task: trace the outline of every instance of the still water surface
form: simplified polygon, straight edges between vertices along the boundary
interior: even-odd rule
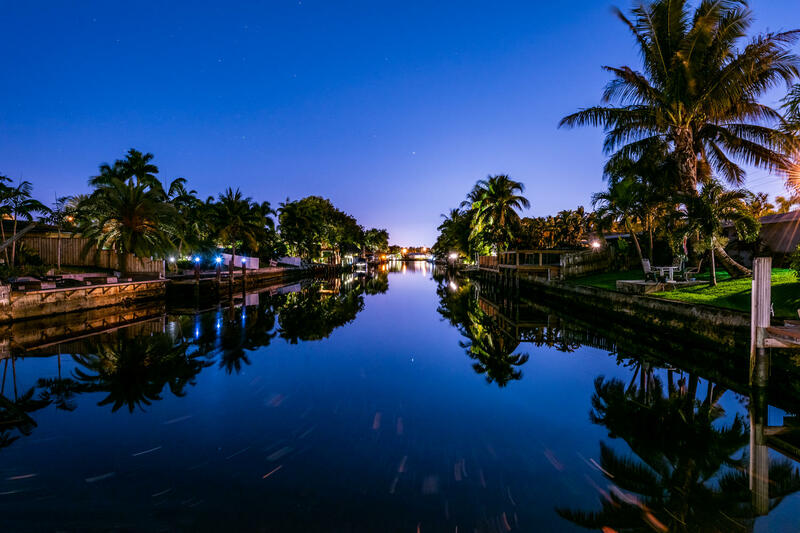
[[[797,531],[800,520],[800,480],[795,462],[765,446],[764,425],[781,426],[788,414],[762,398],[726,389],[693,370],[617,353],[611,343],[592,335],[570,333],[569,321],[540,311],[509,310],[463,280],[433,274],[429,265],[406,265],[373,276],[304,284],[247,297],[246,304],[194,313],[175,311],[110,333],[28,350],[17,345],[0,365],[3,376],[0,417],[0,531],[343,531],[420,532],[583,531],[581,525],[617,531]],[[750,468],[751,438],[762,461]]]

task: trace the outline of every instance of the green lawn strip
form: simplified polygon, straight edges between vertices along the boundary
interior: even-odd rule
[[[751,278],[732,280],[726,271],[717,271],[718,286],[714,287],[707,285],[681,288],[677,290],[650,294],[650,296],[689,303],[708,305],[745,312],[750,311]],[[798,318],[797,312],[800,307],[800,283],[790,269],[772,269],[772,298],[775,316],[779,318]],[[616,280],[631,280],[644,279],[641,270],[606,272],[568,280],[567,283],[611,290],[616,290]],[[710,280],[710,272],[705,272],[697,276],[698,280],[706,281]]]
[[[726,274],[723,281],[722,273],[718,271],[718,285],[714,287],[707,285],[681,288],[673,291],[654,293],[649,296],[690,303],[701,304],[747,312],[750,311],[751,282],[750,278],[732,280]],[[791,270],[785,269],[772,269],[772,298],[775,316],[779,318],[797,318],[797,311],[800,306],[800,284]],[[708,279],[708,275],[698,277],[698,279]]]
[[[641,270],[631,270],[629,271],[619,271],[605,272],[567,280],[566,282],[570,284],[594,287],[612,290],[616,290],[616,281],[621,280],[634,280],[643,279],[643,274]]]

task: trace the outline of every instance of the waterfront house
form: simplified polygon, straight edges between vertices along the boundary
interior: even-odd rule
[[[725,236],[730,240],[726,249],[731,256],[747,265],[752,264],[752,257],[757,250],[759,254],[767,254],[773,256],[775,264],[785,263],[787,256],[797,249],[800,242],[800,210],[789,211],[791,212],[764,216],[759,219],[761,226],[759,237],[755,243],[743,243],[737,240],[735,228],[730,224],[725,224]]]

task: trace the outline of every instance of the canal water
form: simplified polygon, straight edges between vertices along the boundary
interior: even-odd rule
[[[702,371],[670,363],[672,355],[652,346],[648,356],[620,351],[615,342],[541,303],[515,298],[512,306],[486,288],[414,263],[322,282],[305,282],[248,296],[231,307],[200,310],[166,308],[113,331],[47,343],[30,334],[6,340],[7,356],[0,361],[0,531],[22,531],[506,532],[511,531],[681,531],[796,531],[800,522],[800,477],[793,447],[791,405],[770,405],[770,391],[755,394],[732,378],[709,381]]]

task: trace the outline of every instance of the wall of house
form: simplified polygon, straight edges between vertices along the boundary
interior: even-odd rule
[[[800,244],[800,221],[788,221],[779,223],[767,224],[763,224],[761,228],[760,236],[765,245],[769,247],[770,251],[778,253],[790,253],[797,249],[798,244]]]

